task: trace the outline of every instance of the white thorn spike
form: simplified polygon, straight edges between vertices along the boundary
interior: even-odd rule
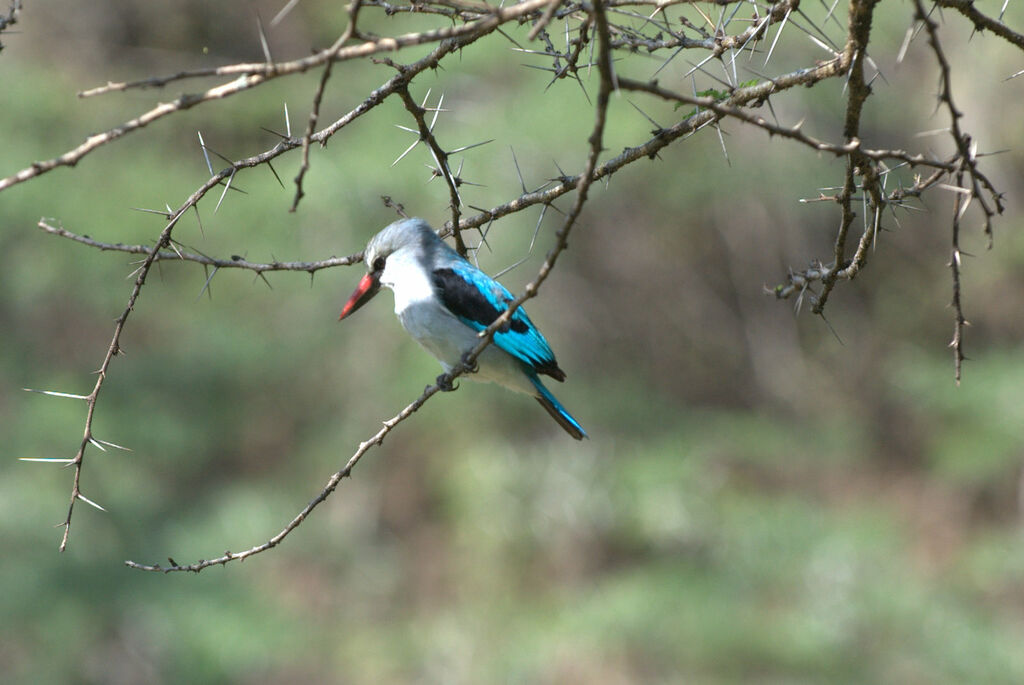
[[[55,397],[59,397],[82,400],[90,400],[89,396],[55,391],[50,391],[27,388],[23,388],[23,390]]]
[[[113,443],[112,442],[100,439],[95,439],[99,442],[110,447],[121,450],[131,452],[132,449],[124,446]]]
[[[215,207],[214,213],[216,214],[218,211],[224,198],[229,190],[235,174],[234,168],[231,173],[219,199]]]
[[[199,140],[201,147],[211,177],[214,173],[212,169],[212,164],[210,160],[205,142],[202,136],[201,131],[197,131]]]
[[[433,131],[443,103],[444,96],[443,92],[436,107],[434,113],[429,129],[432,133]]]
[[[101,511],[106,512],[107,510],[103,507],[97,503],[89,499],[80,493],[78,493],[76,497],[80,500],[92,506]]]
[[[393,167],[399,162],[407,155],[419,144],[419,140],[417,140],[408,147],[391,165]]]

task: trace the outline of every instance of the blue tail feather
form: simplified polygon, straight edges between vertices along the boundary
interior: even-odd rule
[[[588,436],[580,424],[559,402],[542,383],[537,376],[533,375],[530,379],[539,393],[535,398],[569,435],[578,440]]]

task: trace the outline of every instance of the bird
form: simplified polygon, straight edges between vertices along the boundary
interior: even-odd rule
[[[383,286],[393,291],[396,315],[407,332],[440,362],[445,372],[436,379],[440,390],[449,391],[455,389],[445,376],[480,342],[479,333],[495,321],[515,298],[505,287],[472,264],[444,242],[424,219],[408,218],[393,222],[371,238],[363,254],[367,270],[341,311],[339,321],[348,318],[376,295]],[[578,440],[588,437],[581,425],[561,404],[539,379],[542,374],[561,382],[566,378],[545,338],[520,306],[475,361],[475,372],[468,377],[498,384],[508,389],[533,396],[570,436]]]

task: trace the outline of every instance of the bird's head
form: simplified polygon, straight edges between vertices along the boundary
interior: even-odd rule
[[[389,225],[371,238],[364,252],[364,260],[368,270],[342,309],[339,320],[345,319],[364,305],[378,293],[382,284],[382,278],[385,274],[390,256],[400,251],[420,249],[428,241],[440,242],[436,235],[426,222],[421,219],[412,218],[400,220]],[[390,282],[385,277],[384,284],[390,286]]]

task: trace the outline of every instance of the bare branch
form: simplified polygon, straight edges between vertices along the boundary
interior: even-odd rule
[[[264,543],[237,554],[229,552],[212,560],[200,560],[192,564],[163,566],[141,564],[128,560],[125,565],[139,570],[165,572],[186,571],[198,572],[205,568],[247,558],[276,546],[306,519],[311,511],[330,495],[372,446],[381,444],[394,427],[417,411],[428,399],[439,392],[442,384],[451,388],[451,381],[474,368],[477,357],[492,342],[494,334],[507,324],[513,314],[526,300],[535,297],[541,285],[550,273],[560,253],[566,249],[569,234],[587,200],[587,192],[594,178],[593,172],[602,148],[609,96],[611,92],[613,75],[611,66],[607,25],[601,0],[595,0],[594,13],[600,44],[598,63],[601,75],[601,86],[596,107],[594,130],[588,139],[589,153],[574,205],[557,234],[556,244],[548,254],[536,277],[494,322],[478,335],[481,339],[475,348],[464,356],[462,362],[440,378],[438,382],[426,388],[420,396],[384,424],[380,430],[366,441],[362,442],[343,468],[334,474],[322,490],[284,529]]]
[[[282,76],[303,72],[332,60],[341,61],[366,57],[380,52],[456,38],[478,38],[489,33],[502,24],[518,18],[546,5],[549,0],[527,0],[507,8],[493,8],[487,16],[465,25],[367,41],[359,45],[335,50],[330,48],[303,59],[269,65],[265,63],[245,63],[205,70],[200,70],[128,83],[110,83],[106,86],[81,93],[83,97],[132,88],[162,86],[173,81],[203,76],[237,76],[234,80],[196,94],[184,94],[169,103],[162,103],[141,115],[103,133],[90,136],[82,144],[55,158],[38,162],[12,175],[0,180],[0,191],[62,166],[73,166],[92,151],[173,113],[186,110],[203,103],[235,95]]]
[[[433,124],[427,125],[425,117],[425,109],[412,98],[407,88],[401,88],[398,92],[406,109],[413,117],[417,124],[419,133],[419,140],[425,142],[431,151],[437,166],[434,173],[443,177],[449,189],[452,218],[451,225],[457,227],[461,213],[460,209],[462,202],[458,189],[461,179],[456,179],[452,173],[448,161],[449,155],[443,149],[438,142],[433,132]],[[460,255],[466,257],[467,249],[459,230],[454,230],[454,236],[457,250]]]
[[[988,30],[1024,51],[1024,34],[1012,30],[1002,22],[985,15],[976,8],[974,0],[935,0],[936,5],[957,10],[971,21],[978,31]]]
[[[361,253],[343,257],[334,257],[312,262],[283,262],[277,261],[262,263],[250,261],[239,255],[233,255],[228,258],[216,258],[201,254],[184,251],[158,251],[153,261],[188,261],[219,268],[233,268],[250,270],[259,273],[278,271],[297,271],[313,273],[322,269],[339,266],[346,266],[363,261]],[[79,235],[60,227],[54,226],[41,219],[36,226],[49,234],[65,238],[104,251],[114,251],[144,255],[150,255],[154,252],[151,246],[101,242],[86,236]]]
[[[463,256],[469,251],[461,231],[481,228],[481,246],[493,221],[540,204],[542,217],[555,200],[574,191],[575,196],[554,237],[555,241],[534,278],[498,320],[480,334],[480,343],[456,366],[360,445],[317,496],[274,537],[245,551],[187,565],[127,565],[150,571],[193,571],[258,554],[279,544],[348,476],[362,457],[447,383],[473,369],[477,357],[521,304],[535,295],[553,269],[585,207],[592,184],[632,164],[657,157],[661,150],[708,126],[722,135],[727,122],[754,128],[795,143],[799,149],[843,159],[843,179],[811,200],[835,204],[838,227],[828,260],[790,273],[786,282],[770,291],[778,297],[811,302],[813,312],[821,314],[836,283],[855,278],[866,265],[883,227],[883,216],[938,186],[955,192],[951,263],[956,321],[953,343],[957,381],[960,377],[964,318],[961,306],[960,221],[972,201],[977,200],[991,242],[993,218],[1004,211],[1003,198],[982,170],[974,139],[961,128],[963,115],[954,103],[950,65],[939,39],[939,27],[925,9],[923,0],[914,0],[915,19],[939,67],[939,106],[948,112],[955,153],[946,157],[900,148],[874,148],[862,140],[861,120],[878,68],[868,55],[876,0],[850,0],[845,25],[823,1],[824,23],[817,25],[796,0],[780,0],[761,4],[747,0],[713,0],[714,10],[692,0],[532,0],[500,7],[476,0],[431,0],[404,4],[378,0],[350,0],[347,27],[331,46],[299,59],[273,62],[261,20],[259,26],[264,62],[233,64],[102,86],[79,93],[84,97],[213,77],[224,82],[155,106],[57,156],[35,163],[0,181],[0,191],[65,166],[72,167],[93,151],[171,115],[262,86],[275,79],[321,69],[303,132],[294,138],[285,106],[286,127],[272,148],[236,161],[221,156],[228,167],[216,172],[201,133],[199,139],[210,176],[176,210],[141,210],[164,216],[164,226],[152,245],[102,242],[41,219],[37,226],[47,233],[95,249],[139,255],[128,300],[116,324],[92,391],[85,395],[48,391],[42,394],[83,400],[88,408],[82,438],[74,458],[25,457],[75,466],[61,549],[67,544],[76,501],[102,508],[81,493],[81,475],[87,448],[119,447],[92,435],[94,411],[111,362],[120,350],[120,337],[154,263],[171,261],[200,263],[207,272],[201,296],[221,268],[247,269],[269,284],[267,271],[315,271],[360,262],[361,253],[309,262],[250,261],[244,256],[212,257],[183,245],[171,235],[181,217],[200,202],[214,187],[223,186],[213,212],[239,184],[238,174],[265,164],[280,182],[271,161],[292,150],[301,150],[291,211],[302,201],[312,150],[396,94],[416,124],[401,128],[418,136],[399,161],[422,141],[432,156],[431,173],[446,184],[451,216],[442,229]],[[519,172],[520,185],[491,208],[467,217],[462,195],[468,184],[453,156],[484,143],[445,148],[434,129],[444,96],[432,108],[412,97],[413,80],[425,71],[451,64],[448,59],[495,31],[538,64],[526,65],[545,72],[546,89],[569,78],[582,89],[594,117],[582,162],[530,191]],[[799,86],[811,87],[831,79],[843,79],[845,106],[842,130],[818,138],[778,121],[771,100]],[[650,137],[603,160],[610,95],[616,90],[633,92],[637,98],[693,109],[673,115],[658,114],[665,127],[630,101],[653,125]],[[397,73],[371,92],[358,95],[356,107],[320,130],[323,100],[336,62],[363,58],[392,67]],[[750,65],[764,51],[766,67],[782,43],[803,31],[825,54],[816,52],[802,68],[741,83],[737,58],[749,50]],[[361,32],[356,20],[371,8],[379,14],[416,13],[432,17],[440,26],[419,32],[381,37]],[[648,79],[618,76],[615,59],[650,56],[655,76],[684,52],[692,67],[682,80],[692,93]],[[1001,21],[978,12],[970,0],[936,0],[935,6],[958,10],[979,30],[989,30],[1017,47],[1024,47],[1024,38]],[[418,45],[423,58],[403,65],[393,53]],[[21,4],[16,0],[6,16],[0,16],[0,31],[16,21]],[[289,0],[270,24],[275,25],[296,3]],[[900,178],[900,187],[887,191],[886,178]],[[698,90],[698,80],[724,90]],[[773,120],[756,111],[767,104]],[[592,102],[591,93],[597,68],[597,94]],[[900,58],[916,33],[909,31]],[[404,215],[404,207],[385,201]]]
[[[383,427],[367,440],[361,443],[344,467],[331,476],[324,488],[278,533],[265,542],[239,553],[226,552],[221,556],[211,559],[201,559],[191,564],[181,565],[172,562],[168,567],[157,564],[143,564],[129,560],[124,561],[127,566],[138,570],[168,573],[184,571],[197,573],[207,567],[226,564],[232,561],[239,561],[277,546],[296,528],[300,525],[315,508],[329,497],[343,479],[350,476],[353,469],[371,447],[381,445],[386,437],[396,426],[414,413],[431,397],[441,390],[436,384],[427,387],[420,396],[392,418],[384,422]]]
[[[304,194],[302,183],[305,175],[309,168],[309,148],[319,117],[319,111],[324,91],[329,80],[334,62],[334,58],[344,45],[356,33],[356,23],[362,0],[352,0],[347,10],[349,21],[343,33],[337,40],[328,53],[321,77],[313,97],[311,110],[306,130],[302,138],[302,160],[298,174],[295,178],[296,192],[290,211],[294,212]]]

